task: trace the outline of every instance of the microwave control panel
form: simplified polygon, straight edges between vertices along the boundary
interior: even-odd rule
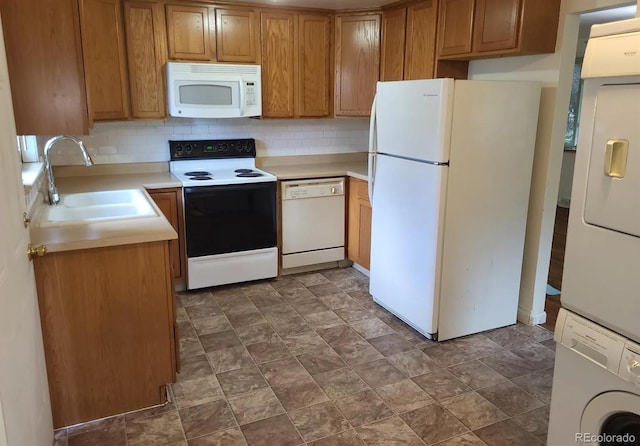
[[[245,82],[245,89],[246,105],[249,106],[255,106],[256,104],[256,87],[254,82]]]

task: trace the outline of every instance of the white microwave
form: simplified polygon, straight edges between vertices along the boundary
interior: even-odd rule
[[[192,118],[231,118],[260,116],[262,112],[261,93],[261,65],[242,65],[199,63],[167,62],[166,67],[167,76],[168,110],[170,116]]]

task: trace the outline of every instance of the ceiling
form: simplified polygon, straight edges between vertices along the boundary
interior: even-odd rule
[[[397,0],[251,0],[252,3],[257,3],[273,5],[305,7],[337,10],[348,9],[354,9],[373,8],[392,3]],[[239,2],[244,2],[247,0],[237,0]],[[236,0],[227,0],[232,2]]]

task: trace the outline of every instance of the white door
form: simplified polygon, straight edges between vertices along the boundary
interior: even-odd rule
[[[640,189],[640,127],[637,120],[640,115],[640,84],[624,84],[601,86],[597,95],[596,110],[589,165],[587,189],[585,204],[584,217],[587,223],[640,237],[640,201],[637,197]]]
[[[4,43],[0,29],[0,327],[0,419],[0,444],[17,445],[50,446],[53,438],[52,421],[39,313],[32,266],[25,255],[29,239],[28,230],[24,228],[22,218],[25,202],[20,175],[20,163],[17,149],[15,125],[9,86]]]
[[[437,325],[441,245],[441,232],[444,209],[444,199],[448,168],[384,155],[379,155],[372,207],[372,231],[370,273],[370,292],[376,301],[425,335],[437,333]]]
[[[449,140],[451,121],[454,81],[449,79],[382,82],[377,83],[376,109],[377,123],[377,152],[418,160],[436,162],[449,162]]]

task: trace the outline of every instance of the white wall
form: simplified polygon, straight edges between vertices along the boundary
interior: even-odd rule
[[[562,0],[556,53],[547,55],[514,57],[476,61],[470,63],[469,78],[475,79],[535,80],[542,82],[543,88],[532,180],[522,278],[519,300],[519,320],[525,323],[542,323],[547,318],[544,310],[546,286],[563,154],[563,144],[571,83],[571,76],[575,58],[579,25],[579,13],[634,3],[627,0]]]
[[[139,121],[127,122],[97,123],[88,136],[81,136],[96,163],[101,164],[169,161],[168,140],[256,138],[258,156],[279,156],[358,152],[367,151],[369,119],[359,118],[300,120],[215,119],[195,119],[173,118],[165,122],[143,122]],[[54,165],[82,164],[82,158],[78,150],[70,143],[62,141],[55,146],[52,161]],[[47,137],[38,137],[40,152]]]
[[[574,172],[576,151],[574,150],[565,150],[563,154],[562,161],[561,174],[558,195],[558,206],[568,208],[570,204],[572,185]]]

